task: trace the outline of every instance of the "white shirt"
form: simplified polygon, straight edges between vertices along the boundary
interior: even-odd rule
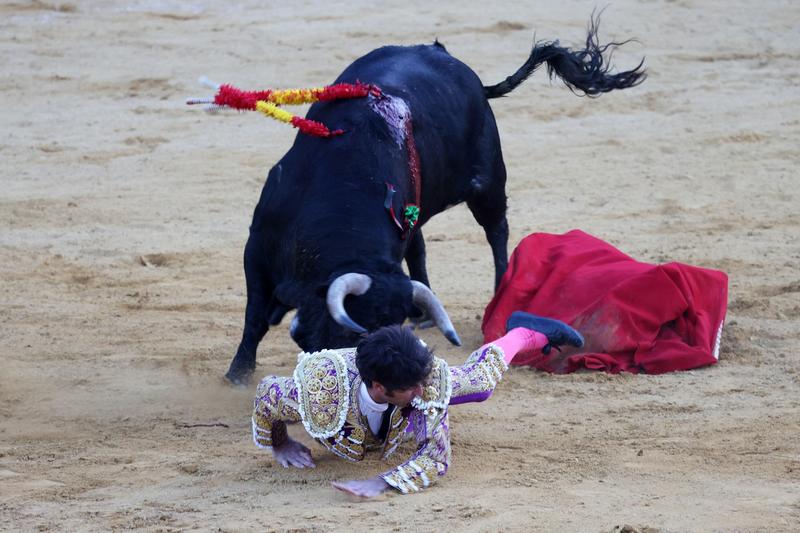
[[[375,436],[379,432],[384,412],[388,409],[389,403],[377,403],[370,397],[367,387],[362,381],[359,392],[359,402],[361,414],[367,417],[370,429]]]

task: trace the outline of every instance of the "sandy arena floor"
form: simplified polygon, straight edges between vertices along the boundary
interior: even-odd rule
[[[641,87],[593,99],[579,98],[540,71],[509,97],[494,102],[509,173],[511,246],[531,232],[583,229],[646,261],[676,260],[723,270],[730,275],[730,307],[718,366],[663,376],[580,374],[560,376],[513,368],[490,402],[452,409],[454,464],[439,486],[421,495],[357,502],[330,488],[331,480],[370,476],[388,467],[376,458],[355,466],[315,449],[316,471],[284,471],[251,444],[249,433],[250,390],[231,389],[221,379],[239,340],[245,302],[241,257],[248,225],[267,170],[291,144],[294,134],[288,127],[252,114],[209,114],[182,105],[186,97],[206,94],[196,81],[200,75],[244,87],[324,85],[356,58],[381,45],[441,41],[488,84],[499,82],[526,59],[533,36],[579,46],[594,2],[576,0],[502,3],[366,2],[239,2],[227,8],[210,1],[135,0],[128,2],[18,0],[0,4],[1,123],[0,252],[0,528],[12,531],[143,530],[296,531],[619,531],[625,524],[642,531],[797,531],[800,527],[800,154],[800,5],[796,1],[620,0],[605,10],[601,39],[639,38],[614,54],[615,65],[629,68],[645,55],[650,77]],[[491,295],[493,269],[482,231],[462,205],[426,225],[430,279],[465,342],[456,350],[432,330],[423,337],[454,363],[480,344],[479,320]],[[289,339],[286,322],[269,333],[261,347],[259,373],[290,373],[297,349]]]

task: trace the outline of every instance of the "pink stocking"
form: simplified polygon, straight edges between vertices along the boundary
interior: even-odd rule
[[[512,361],[515,355],[521,351],[529,351],[542,348],[548,343],[548,339],[544,334],[528,329],[519,327],[513,329],[500,338],[491,343],[500,347],[504,353],[504,360],[508,365]]]

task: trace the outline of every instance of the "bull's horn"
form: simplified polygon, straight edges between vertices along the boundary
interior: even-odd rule
[[[370,288],[372,281],[370,277],[364,274],[352,273],[346,273],[336,278],[329,287],[326,299],[328,310],[335,322],[347,329],[360,333],[367,333],[366,329],[352,320],[347,313],[344,307],[344,299],[349,294],[358,295],[362,295]]]
[[[434,294],[429,287],[419,281],[411,280],[412,288],[412,296],[414,304],[428,314],[447,339],[453,344],[457,346],[461,346],[461,341],[452,324],[447,313],[439,300]]]

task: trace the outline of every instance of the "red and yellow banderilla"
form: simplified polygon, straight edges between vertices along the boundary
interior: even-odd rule
[[[357,82],[355,84],[341,83],[320,88],[276,90],[245,91],[227,84],[216,86],[217,92],[213,99],[189,99],[186,104],[208,104],[240,110],[249,110],[258,111],[267,116],[296,127],[303,133],[324,138],[328,138],[344,133],[342,129],[331,130],[322,123],[296,116],[279,106],[286,105],[296,105],[345,99],[362,98],[371,95],[376,97],[381,95],[380,89],[374,85]]]

